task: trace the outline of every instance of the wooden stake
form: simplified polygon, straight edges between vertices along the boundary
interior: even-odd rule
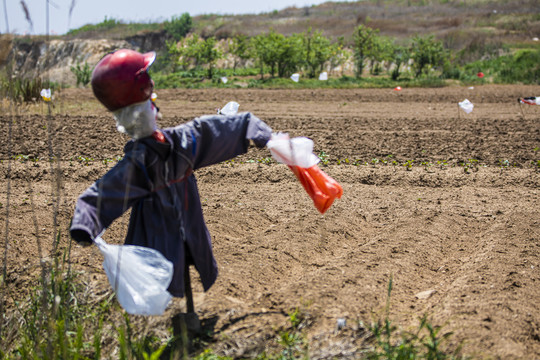
[[[187,259],[185,259],[185,263],[184,280],[184,284],[186,300],[187,313],[193,313],[194,311],[194,305],[192,293],[191,282],[189,270],[189,265]]]

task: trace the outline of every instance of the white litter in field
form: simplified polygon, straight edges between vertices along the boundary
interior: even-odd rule
[[[467,99],[463,100],[465,101],[459,102],[459,106],[464,112],[468,114],[472,112],[474,107],[474,105]]]
[[[237,113],[239,108],[239,104],[236,102],[232,101],[228,103],[219,111],[220,114],[225,115],[233,115]]]

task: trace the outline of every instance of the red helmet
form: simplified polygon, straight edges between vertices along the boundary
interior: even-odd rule
[[[147,71],[156,58],[156,52],[150,52],[142,54],[136,51],[128,49],[121,49],[106,55],[98,62],[93,71],[92,76],[91,83],[94,94],[99,101],[110,111],[114,111],[132,104],[144,101],[150,98],[153,90],[154,84]]]

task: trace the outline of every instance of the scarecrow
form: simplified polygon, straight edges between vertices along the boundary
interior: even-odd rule
[[[204,221],[194,170],[230,159],[246,152],[251,142],[258,147],[264,147],[273,134],[271,128],[251,113],[203,116],[176,127],[161,129],[157,126],[159,111],[151,97],[154,84],[147,71],[157,56],[155,52],[143,53],[126,49],[121,49],[108,54],[99,61],[92,73],[91,85],[95,96],[113,114],[118,131],[128,134],[132,138],[124,147],[125,156],[113,168],[82,193],[77,201],[69,233],[80,245],[90,245],[116,219],[130,208],[131,212],[125,243],[156,249],[173,263],[173,275],[168,290],[173,297],[187,297],[188,312],[194,312],[189,281],[189,265],[194,265],[199,274],[204,290],[208,290],[217,279],[218,269],[213,255],[210,235]]]

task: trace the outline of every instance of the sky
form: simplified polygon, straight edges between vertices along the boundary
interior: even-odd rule
[[[186,12],[193,16],[204,14],[256,14],[278,10],[293,6],[300,7],[320,4],[329,0],[278,0],[268,1],[246,0],[230,0],[226,1],[210,0],[187,1],[177,0],[39,0],[23,0],[27,8],[31,23],[27,19],[20,0],[2,0],[0,26],[0,33],[9,33],[39,35],[47,34],[47,8],[49,13],[48,33],[61,35],[72,29],[78,28],[86,24],[96,24],[101,22],[106,18],[120,20],[127,22],[161,22]]]

